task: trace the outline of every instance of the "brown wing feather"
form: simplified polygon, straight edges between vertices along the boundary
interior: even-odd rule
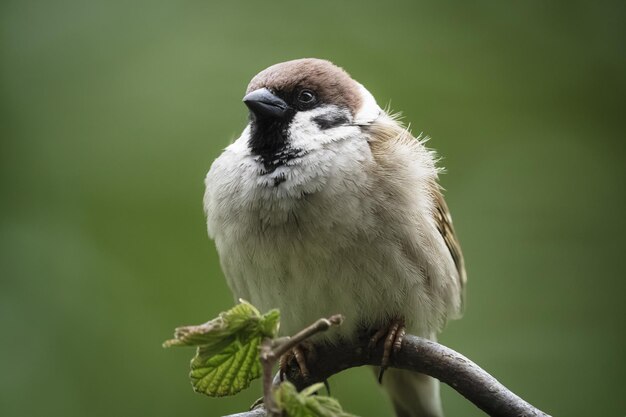
[[[441,191],[440,186],[434,180],[430,187],[433,197],[435,206],[434,215],[437,227],[452,257],[458,272],[459,285],[461,290],[461,305],[463,305],[465,297],[465,288],[467,280],[463,256],[460,245],[455,233],[450,213]],[[381,163],[382,158],[385,154],[385,146],[394,141],[401,142],[414,146],[418,146],[418,140],[412,136],[410,132],[397,121],[395,116],[391,115],[392,123],[375,123],[368,127],[371,133],[372,139],[370,143],[375,158]]]
[[[455,233],[450,213],[448,207],[442,194],[439,185],[433,186],[433,193],[435,205],[435,218],[439,232],[440,232],[449,250],[458,271],[460,287],[462,292],[462,301],[464,301],[465,296],[465,288],[467,280],[463,256],[460,245]]]

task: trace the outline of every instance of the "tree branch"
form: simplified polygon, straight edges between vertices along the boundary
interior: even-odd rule
[[[492,417],[550,417],[545,413],[539,410],[509,390],[492,376],[466,357],[451,349],[430,340],[410,335],[405,335],[400,351],[391,357],[391,367],[427,374],[449,385],[479,408]],[[331,346],[326,345],[316,346],[316,361],[309,365],[309,378],[305,380],[300,373],[296,364],[289,364],[286,374],[286,379],[292,382],[300,390],[316,382],[323,382],[331,376],[349,368],[367,365],[379,366],[383,350],[382,340],[373,350],[368,348],[369,338],[363,337],[354,343]],[[249,412],[231,415],[226,417],[266,417],[265,410],[258,408]]]

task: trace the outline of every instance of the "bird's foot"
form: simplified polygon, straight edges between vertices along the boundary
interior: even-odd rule
[[[383,355],[381,361],[380,370],[378,378],[379,383],[382,383],[382,379],[385,371],[389,367],[391,355],[399,352],[406,330],[404,319],[398,318],[394,318],[388,326],[377,330],[370,338],[369,345],[370,350],[374,349],[379,341],[384,338],[384,346]]]
[[[295,360],[302,376],[305,380],[309,378],[310,375],[308,367],[308,363],[313,363],[316,357],[316,352],[313,344],[305,340],[280,357],[279,362],[279,370],[280,380],[283,381],[288,368],[291,362]]]

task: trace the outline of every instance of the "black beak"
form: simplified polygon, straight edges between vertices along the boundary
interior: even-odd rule
[[[248,93],[243,99],[243,101],[252,113],[259,119],[268,118],[280,118],[284,117],[288,110],[288,106],[286,102],[272,93],[266,88],[262,88]]]

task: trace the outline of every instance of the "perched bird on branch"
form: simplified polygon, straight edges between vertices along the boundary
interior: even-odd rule
[[[237,298],[244,298],[261,309],[280,308],[282,332],[289,335],[317,319],[341,312],[346,320],[337,331],[324,333],[312,342],[338,344],[354,338],[360,332],[370,332],[372,345],[384,339],[383,370],[399,346],[405,331],[434,340],[448,319],[460,317],[466,279],[463,258],[438,181],[437,156],[416,138],[393,116],[381,109],[370,92],[342,69],[323,59],[301,59],[273,65],[252,78],[243,101],[249,109],[249,122],[240,137],[215,160],[207,176],[204,201],[209,235],[214,239],[229,286]],[[390,368],[382,381],[399,417],[442,416],[438,381],[425,375]],[[294,351],[302,372],[306,372],[306,357],[314,351],[313,347]]]

